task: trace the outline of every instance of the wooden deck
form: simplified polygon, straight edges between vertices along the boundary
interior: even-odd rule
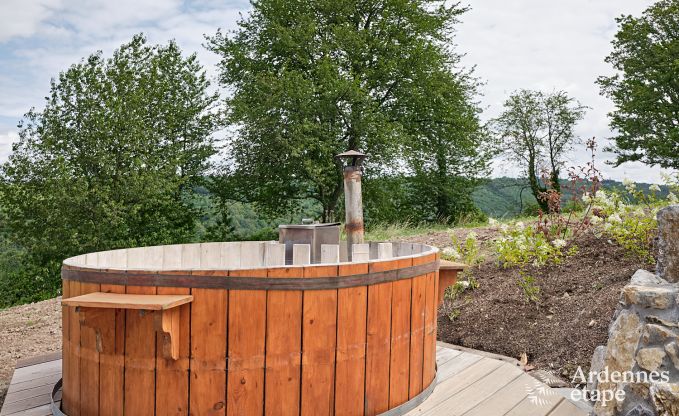
[[[53,386],[61,377],[61,353],[46,355],[17,362],[16,368],[13,375],[0,415],[43,416],[53,415],[50,409],[50,396]]]
[[[526,374],[511,361],[477,351],[461,350],[447,344],[439,343],[437,347],[438,381],[433,393],[418,407],[406,414],[410,416],[550,416],[586,416],[587,412],[581,409],[562,397],[559,393]],[[61,376],[61,358],[53,354],[19,362],[13,376],[0,416],[52,416],[50,409],[50,394],[53,386]]]
[[[577,407],[557,392],[524,372],[511,360],[478,351],[461,350],[456,347],[438,342],[437,351],[437,384],[431,395],[418,407],[406,414],[410,416],[565,416],[585,416],[589,413]]]

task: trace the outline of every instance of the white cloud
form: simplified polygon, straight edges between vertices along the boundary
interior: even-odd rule
[[[216,74],[217,56],[203,48],[205,34],[213,34],[220,27],[226,30],[235,29],[239,12],[246,12],[250,6],[246,0],[162,0],[0,0],[0,132],[12,130],[20,116],[32,106],[40,107],[49,89],[49,80],[70,65],[98,50],[107,55],[138,32],[145,32],[152,43],[164,43],[174,38],[186,53],[195,52],[213,78]],[[558,2],[547,2],[543,0],[474,0],[471,11],[463,16],[456,40],[460,50],[467,54],[463,61],[466,66],[476,65],[477,75],[487,82],[483,90],[484,119],[497,116],[508,93],[520,88],[551,90],[562,89],[592,108],[577,129],[582,137],[598,136],[601,145],[611,135],[606,114],[613,108],[611,102],[599,95],[599,89],[594,83],[597,76],[610,73],[611,69],[604,61],[616,30],[615,17],[621,14],[640,14],[653,0],[573,0]],[[625,175],[634,175],[638,180],[657,181],[659,170],[641,165],[627,164],[619,168],[602,166],[607,177],[619,179]],[[580,163],[586,160],[586,154],[581,150],[570,155],[569,162]],[[510,166],[495,168],[496,174],[517,175],[517,171]],[[11,50],[2,50],[3,41],[11,40]],[[10,137],[6,132],[1,139]],[[610,159],[611,154],[601,156]]]
[[[235,29],[238,14],[250,5],[242,1],[219,2],[203,1],[185,2],[181,0],[93,0],[86,2],[78,0],[44,0],[53,2],[53,7],[49,9],[48,19],[38,18],[39,12],[34,17],[36,21],[31,30],[25,29],[26,38],[16,39],[10,50],[0,51],[0,131],[13,125],[31,107],[41,107],[49,90],[51,78],[57,77],[60,72],[98,50],[102,50],[106,56],[137,33],[144,32],[152,43],[165,43],[173,38],[187,54],[196,52],[211,77],[216,77],[216,64],[219,58],[204,48],[205,34],[214,34],[219,26],[226,30]],[[6,8],[21,9],[23,14],[33,13],[40,4],[27,0],[0,0],[0,16],[5,9],[6,1],[13,1]],[[2,117],[14,119],[11,123],[2,123]],[[21,26],[28,29],[29,24],[23,22]]]
[[[0,161],[5,161],[9,156],[11,152],[12,148],[12,144],[19,139],[18,135],[16,131],[7,131],[0,134]]]
[[[601,149],[612,134],[608,126],[607,113],[613,109],[612,102],[599,95],[599,88],[595,83],[597,76],[611,74],[612,68],[603,60],[611,51],[611,43],[617,30],[615,18],[623,14],[638,15],[651,4],[652,0],[609,0],[605,1],[577,0],[550,2],[542,0],[478,0],[471,3],[472,10],[462,17],[463,22],[458,28],[457,42],[466,56],[462,62],[467,66],[476,65],[476,74],[487,82],[483,89],[484,119],[494,118],[502,111],[502,104],[511,92],[523,88],[549,91],[564,90],[587,106],[591,107],[583,121],[578,125],[577,132],[582,138],[597,137]],[[642,181],[660,181],[660,169],[638,164],[625,164],[617,168],[604,164],[604,160],[612,160],[614,155],[599,151],[598,163],[607,178],[618,179],[627,176]],[[515,167],[497,161],[494,171],[496,175],[514,176],[520,173]],[[569,164],[581,164],[589,160],[587,152],[581,147],[569,155]]]
[[[60,5],[61,0],[3,0],[0,3],[0,42],[4,42],[15,37],[26,37],[35,34],[39,29],[44,20],[50,16],[54,9]]]

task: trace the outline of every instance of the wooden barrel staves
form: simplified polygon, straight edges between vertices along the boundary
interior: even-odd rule
[[[353,246],[353,262],[339,262],[347,255],[337,246],[322,246],[322,264],[311,264],[308,246],[294,246],[294,265],[285,265],[285,246],[272,242],[226,242],[149,247],[93,253],[67,259],[62,266],[63,291],[63,388],[62,411],[68,416],[113,415],[355,415],[402,414],[422,401],[433,387],[436,373],[435,360],[439,257],[437,248],[411,243],[373,243]]]

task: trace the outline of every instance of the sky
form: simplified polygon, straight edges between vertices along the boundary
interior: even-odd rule
[[[0,0],[0,161],[5,161],[17,136],[17,123],[31,107],[42,108],[51,80],[73,63],[101,49],[106,56],[137,33],[144,32],[151,43],[164,43],[173,38],[186,53],[195,52],[211,77],[216,78],[217,56],[203,48],[205,34],[214,34],[218,28],[227,31],[235,29],[241,13],[246,15],[250,6],[247,0]],[[612,103],[600,95],[595,81],[598,76],[612,74],[612,68],[603,61],[611,50],[611,42],[617,30],[615,18],[623,14],[638,15],[653,2],[649,0],[579,0],[557,1],[531,0],[468,0],[472,9],[462,17],[456,40],[458,51],[465,53],[462,65],[475,68],[475,73],[484,83],[480,99],[484,121],[496,116],[502,111],[502,104],[511,92],[523,88],[551,91],[563,90],[590,108],[584,120],[577,125],[576,133],[583,138],[597,137],[601,148],[613,134],[608,127],[607,113],[613,109]],[[606,179],[630,178],[642,182],[660,182],[660,169],[630,162],[616,168],[603,164],[614,155],[600,151],[597,159]],[[493,176],[518,176],[521,172],[512,164],[498,159],[493,165]],[[589,158],[581,145],[568,155],[567,165],[581,165]]]

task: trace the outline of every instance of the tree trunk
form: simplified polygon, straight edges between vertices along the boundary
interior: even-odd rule
[[[437,182],[433,188],[436,189],[437,194],[436,197],[436,220],[444,220],[447,222],[451,220],[450,203],[446,190],[447,180],[447,163],[446,156],[442,148],[442,143],[437,142],[438,149],[436,149],[437,154],[436,159],[437,168],[436,173],[436,180]]]
[[[340,180],[336,183],[332,193],[328,197],[322,204],[323,206],[322,222],[326,223],[327,222],[334,221],[337,219],[336,214],[336,210],[339,200],[342,195],[343,186],[343,176],[340,176]]]
[[[440,187],[436,187],[440,189],[438,189],[438,194],[436,198],[437,202],[436,215],[438,221],[443,220],[447,222],[450,221],[450,217],[449,202],[448,198],[444,191]]]
[[[561,195],[561,188],[559,180],[559,173],[560,173],[558,168],[553,168],[552,173],[551,171],[550,179],[552,183],[552,188]]]
[[[543,199],[540,195],[545,192],[546,188],[540,185],[539,180],[537,176],[537,169],[535,165],[535,158],[534,154],[529,156],[528,173],[528,177],[531,190],[541,210],[545,213],[549,213],[549,208],[547,200]]]

